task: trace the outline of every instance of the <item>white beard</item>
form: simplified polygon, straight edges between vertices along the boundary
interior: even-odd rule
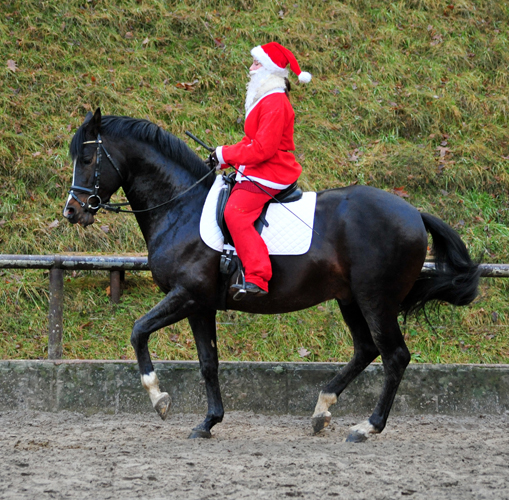
[[[284,78],[276,75],[270,72],[263,67],[255,71],[250,71],[250,80],[247,85],[247,90],[245,104],[246,114],[251,109],[256,102],[268,92],[280,88],[284,90],[286,86]]]

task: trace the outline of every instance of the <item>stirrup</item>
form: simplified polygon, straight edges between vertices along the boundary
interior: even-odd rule
[[[240,284],[239,286],[238,284],[239,288],[238,290],[233,297],[233,300],[238,301],[242,300],[247,294],[247,292],[245,288],[240,288]],[[234,287],[235,287],[235,285],[231,286]]]
[[[268,292],[264,290],[256,284],[247,281],[244,287],[240,284],[235,284],[230,287],[239,290],[235,296],[236,296],[240,293],[244,294],[235,300],[241,300],[245,293],[250,294],[257,296],[262,296],[267,294]]]
[[[233,299],[233,300],[238,301],[242,300],[247,294],[247,292],[245,288],[246,286],[245,275],[242,268],[240,272],[240,273],[240,274],[242,278],[242,284],[241,282],[240,284],[238,280],[239,276],[237,276],[237,282],[230,287],[231,288],[239,290],[234,294]]]

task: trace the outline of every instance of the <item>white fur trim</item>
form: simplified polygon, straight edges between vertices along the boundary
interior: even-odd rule
[[[215,152],[219,162],[222,165],[227,163],[224,160],[224,158],[222,152],[223,146],[219,146],[221,147],[217,147]]]
[[[301,72],[298,77],[298,80],[303,83],[308,83],[311,81],[312,77],[312,76],[310,73],[306,72]]]
[[[251,112],[262,99],[270,95],[277,93],[285,93],[285,90],[283,89],[275,89],[273,90],[268,92],[260,97],[249,109],[246,114],[246,119]]]
[[[263,186],[275,189],[279,189],[282,190],[290,186],[291,185],[285,185],[273,182],[265,179],[252,176],[249,176],[249,180],[247,177],[237,174],[236,179],[237,182],[241,183],[247,181],[255,181]]]
[[[265,52],[261,46],[257,46],[251,50],[251,54],[253,58],[257,60],[264,67],[271,72],[277,75],[284,77],[288,77],[288,71],[286,68],[282,68],[275,64]]]

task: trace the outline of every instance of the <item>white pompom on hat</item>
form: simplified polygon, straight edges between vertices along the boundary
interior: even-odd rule
[[[266,69],[272,73],[285,77],[289,76],[286,67],[289,63],[291,69],[297,76],[300,82],[305,83],[309,83],[313,77],[310,73],[301,71],[300,67],[295,57],[292,52],[276,42],[271,42],[262,46],[257,46],[251,50],[251,55]]]

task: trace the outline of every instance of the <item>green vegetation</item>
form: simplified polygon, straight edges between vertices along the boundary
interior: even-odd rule
[[[293,50],[302,68],[315,76],[309,85],[293,85],[292,98],[297,117],[296,128],[297,157],[304,167],[301,185],[313,191],[361,182],[395,192],[420,209],[439,216],[458,230],[474,255],[486,262],[509,262],[508,200],[509,136],[507,130],[509,107],[509,3],[484,0],[403,0],[399,2],[356,0],[295,0],[288,2],[273,0],[124,0],[116,3],[97,0],[3,0],[0,24],[0,116],[0,253],[42,254],[74,251],[112,253],[144,252],[143,240],[133,217],[102,213],[87,230],[67,224],[60,215],[73,174],[67,151],[70,139],[88,111],[101,106],[103,113],[148,118],[181,138],[188,129],[214,146],[240,140],[243,124],[243,102],[252,46],[276,40]],[[328,303],[305,312],[269,317],[228,312],[217,315],[222,359],[257,360],[348,360],[353,348],[336,304]],[[132,322],[162,298],[146,273],[129,274],[121,305],[110,305],[106,293],[109,278],[101,273],[77,272],[66,276],[64,357],[71,358],[133,358],[128,339]],[[507,281],[483,279],[480,298],[469,308],[442,307],[439,313],[429,311],[430,326],[423,316],[410,319],[404,330],[415,362],[503,362],[509,361],[509,319]],[[0,271],[0,358],[45,358],[48,278],[42,271]],[[161,359],[195,359],[194,343],[187,323],[183,322],[154,335],[149,348]]]

